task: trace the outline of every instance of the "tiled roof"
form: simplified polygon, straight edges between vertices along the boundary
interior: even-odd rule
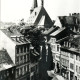
[[[44,31],[44,33],[42,34],[46,35],[50,34],[58,29],[60,27],[56,27],[52,26],[49,30]]]
[[[79,53],[80,55],[80,50],[77,48],[72,48],[71,46],[71,48],[63,46],[62,45],[61,49],[64,49],[70,52]]]
[[[0,30],[6,34],[4,35],[7,35],[14,43],[18,45],[23,44],[30,43],[30,42],[27,38],[23,38],[25,37],[20,33],[16,30],[18,29],[14,29],[10,31],[11,30],[5,29]]]
[[[62,42],[63,41],[71,39],[70,38],[70,36],[67,36],[63,38],[56,41],[58,43]]]
[[[3,31],[6,35],[10,37],[11,36],[21,36],[22,34],[17,31],[19,30],[15,29],[9,29],[11,30],[7,29],[1,29],[1,31]]]
[[[51,34],[49,35],[51,36],[55,36],[60,33],[67,28],[65,28],[64,26],[64,28],[60,28]]]
[[[80,53],[80,49],[79,51],[80,45],[80,35],[73,35],[75,36],[70,36],[66,37],[63,39],[57,42],[66,41],[67,40],[69,42],[73,44],[79,46],[75,48],[76,47],[72,47],[62,46],[61,48],[71,51],[76,53]]]
[[[75,35],[71,36],[67,36],[55,42],[59,43],[65,41],[67,41],[77,45],[79,44],[80,36],[80,35]]]

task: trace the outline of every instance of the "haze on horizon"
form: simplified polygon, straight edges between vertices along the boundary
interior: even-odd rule
[[[1,21],[6,22],[19,22],[19,19],[20,21],[23,17],[26,22],[27,20],[30,15],[30,10],[32,6],[33,0],[1,0]],[[60,16],[69,15],[69,13],[80,13],[80,0],[44,0],[44,6],[46,10],[50,16],[52,20],[55,20],[57,16]],[[41,0],[37,0],[38,2],[38,6],[42,5],[41,4]]]

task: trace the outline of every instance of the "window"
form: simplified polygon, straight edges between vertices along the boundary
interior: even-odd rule
[[[27,50],[29,53],[29,45],[27,45]]]
[[[16,72],[16,77],[19,77],[19,69],[17,69]]]
[[[26,52],[26,46],[24,46],[24,52]]]
[[[74,56],[74,55],[70,53],[70,58],[72,58],[73,60]]]
[[[23,53],[23,47],[21,47],[21,53]]]
[[[79,62],[80,60],[80,55],[79,57]]]
[[[29,54],[27,54],[27,61],[29,61]]]
[[[79,68],[79,75],[80,73],[80,66]]]
[[[22,56],[20,56],[20,60],[22,61]]]
[[[79,56],[77,54],[76,56],[76,60],[79,60]]]
[[[16,62],[19,62],[19,57],[16,57]]]
[[[7,76],[9,76],[9,71],[7,71]]]
[[[38,65],[36,65],[36,72],[38,72]]]
[[[55,38],[51,38],[51,43],[53,43],[57,40]]]
[[[27,70],[29,73],[29,65],[27,65]]]
[[[20,75],[22,75],[22,68],[20,68]]]
[[[28,70],[28,68],[26,64],[26,73]]]
[[[14,69],[12,69],[12,75],[14,73]]]
[[[24,62],[26,62],[26,55],[24,55]]]
[[[38,12],[35,12],[35,16],[37,13]]]
[[[76,64],[76,72],[78,72],[78,66]]]
[[[24,75],[26,72],[26,66],[24,66]]]
[[[71,62],[70,64],[70,68],[73,69],[74,69],[74,66]]]
[[[19,54],[19,46],[17,49],[17,54]]]
[[[55,45],[51,45],[51,48],[54,52],[55,50]]]
[[[57,51],[59,51],[59,45],[57,45]]]
[[[24,75],[24,67],[22,67],[22,75]]]

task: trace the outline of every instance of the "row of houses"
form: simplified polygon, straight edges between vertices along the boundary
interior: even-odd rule
[[[52,52],[53,60],[53,62],[55,66],[53,70],[57,73],[58,73],[64,77],[65,78],[69,80],[79,80],[80,78],[80,59],[79,61],[80,57],[80,41],[79,43],[80,37],[80,30],[79,32],[80,28],[79,30],[80,24],[80,14],[78,13],[74,13],[74,14],[67,16],[60,16],[58,21],[61,21],[59,22],[55,22],[57,23],[61,23],[60,26],[61,27],[51,33],[47,35],[50,35],[48,36],[49,38],[48,44],[50,44]],[[48,29],[47,34],[49,31]],[[56,25],[57,27],[57,24]],[[59,24],[58,25],[59,27]]]

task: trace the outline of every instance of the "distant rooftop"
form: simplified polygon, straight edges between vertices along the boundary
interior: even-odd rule
[[[1,49],[3,50],[0,50],[0,71],[3,70],[13,67],[14,65],[12,60],[5,49]]]

